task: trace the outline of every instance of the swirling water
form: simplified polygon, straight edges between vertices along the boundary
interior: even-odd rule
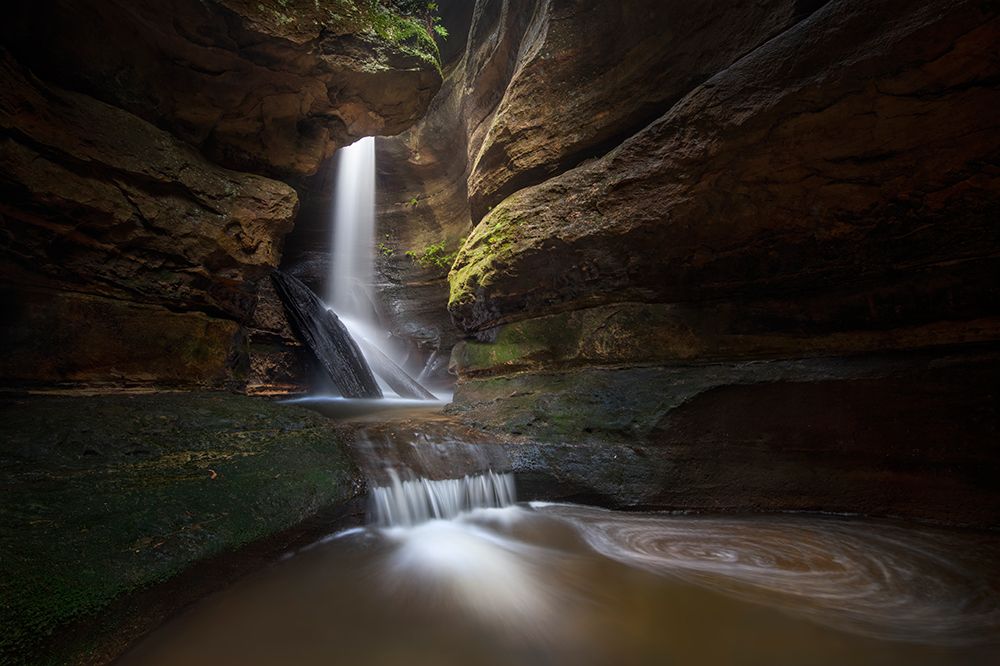
[[[377,524],[336,534],[201,604],[128,655],[125,663],[180,664],[771,664],[993,664],[1000,653],[1000,577],[996,569],[1000,540],[997,535],[899,525],[893,522],[818,516],[707,517],[625,513],[574,505],[510,503],[503,474],[445,482],[397,481],[373,502]],[[379,513],[378,502],[408,505],[405,512]]]

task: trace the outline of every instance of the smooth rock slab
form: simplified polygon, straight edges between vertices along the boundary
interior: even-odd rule
[[[995,448],[1000,434],[1000,406],[995,388],[998,360],[996,349],[970,346],[962,350],[868,356],[634,367],[609,366],[469,379],[460,382],[450,409],[470,431],[486,430],[495,442],[510,442],[510,469],[518,474],[520,499],[569,498],[613,507],[711,511],[828,511],[914,518],[995,528],[1000,524],[1000,459]]]
[[[290,323],[344,397],[355,398],[382,398],[382,393],[360,349],[338,317],[302,282],[279,271],[272,273],[272,281],[285,307]]]
[[[351,499],[361,490],[354,465],[342,447],[332,422],[307,410],[262,399],[218,393],[178,393],[127,396],[6,398],[0,401],[0,558],[0,661],[6,664],[77,661],[97,645],[124,644],[135,629],[135,618],[108,617],[103,611],[117,599],[169,579],[199,561],[272,535]],[[66,632],[70,624],[96,621],[94,632]]]

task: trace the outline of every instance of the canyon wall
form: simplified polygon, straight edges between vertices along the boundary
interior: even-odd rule
[[[336,521],[363,515],[362,482],[345,445],[351,440],[330,420],[302,408],[232,393],[299,390],[308,383],[307,366],[267,277],[283,260],[285,238],[297,222],[302,184],[339,148],[363,136],[398,133],[420,119],[441,83],[437,48],[423,27],[383,3],[300,0],[16,0],[6,3],[0,27],[0,425],[0,559],[6,567],[0,589],[0,664],[105,663],[120,655],[135,639],[207,594],[327,533]]]
[[[1000,75],[998,10],[980,2],[633,2],[477,1],[465,53],[451,67],[425,118],[408,133],[378,142],[394,200],[383,200],[380,220],[388,234],[384,297],[428,313],[439,312],[446,295],[423,266],[397,254],[443,242],[446,253],[458,250],[449,274],[448,308],[461,336],[450,361],[459,381],[452,411],[475,427],[559,445],[627,444],[674,465],[639,504],[685,507],[725,506],[736,496],[761,498],[761,506],[913,513],[921,495],[940,508],[925,517],[945,518],[979,502],[978,522],[1000,523],[1000,507],[988,488],[999,478],[996,376],[1000,330],[995,284],[1000,204]],[[447,321],[427,318],[426,330],[447,330]],[[730,478],[721,461],[748,473]]]
[[[0,27],[0,221],[0,275],[3,281],[2,343],[7,350],[0,365],[3,386],[26,388],[226,387],[243,390],[302,382],[294,341],[264,279],[280,262],[284,237],[294,225],[300,199],[293,185],[314,172],[340,147],[364,135],[399,133],[420,118],[441,82],[435,44],[415,38],[397,39],[391,28],[406,20],[383,7],[342,3],[171,0],[167,2],[14,2]]]

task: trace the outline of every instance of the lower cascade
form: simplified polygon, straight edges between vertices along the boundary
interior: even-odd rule
[[[513,474],[489,471],[456,479],[432,480],[424,478],[401,480],[396,470],[389,470],[390,485],[373,488],[371,492],[371,518],[378,526],[412,526],[435,519],[454,519],[464,512],[481,508],[500,508],[512,505],[517,501]]]

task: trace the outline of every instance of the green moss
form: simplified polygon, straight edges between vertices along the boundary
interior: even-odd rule
[[[200,559],[238,547],[301,522],[323,508],[343,502],[355,493],[356,472],[331,423],[313,412],[264,400],[223,394],[162,394],[76,398],[38,398],[0,403],[0,483],[4,488],[4,501],[0,507],[0,641],[0,663],[43,663],[55,649],[51,639],[75,620],[95,615],[116,599],[172,577]],[[81,654],[87,646],[61,645],[62,660]]]
[[[508,209],[502,206],[491,211],[472,232],[459,251],[449,276],[450,293],[449,306],[464,304],[474,299],[474,294],[479,287],[488,285],[498,262],[511,255],[519,220],[511,215]]]
[[[440,19],[436,5],[432,7],[433,3],[410,3],[397,0],[261,0],[245,8],[253,22],[262,28],[275,34],[295,38],[312,39],[320,32],[367,35],[377,41],[392,45],[399,50],[427,62],[440,71],[440,54],[434,35]]]
[[[404,15],[385,6],[376,0],[371,0],[368,9],[368,31],[381,40],[395,45],[404,52],[432,64],[440,71],[441,65],[440,51],[434,38],[425,23],[416,17]]]
[[[523,434],[542,442],[584,442],[595,438],[600,441],[628,443],[645,434],[657,423],[664,413],[712,384],[713,378],[692,375],[690,368],[669,369],[659,368],[587,368],[563,372],[521,372],[513,375],[468,378],[461,383],[450,411],[461,414],[475,425],[492,431]],[[635,386],[641,386],[646,390],[635,392]]]
[[[579,343],[579,324],[572,321],[573,314],[564,314],[549,318],[528,320],[503,326],[493,343],[465,341],[461,361],[463,371],[472,373],[483,370],[494,370],[502,366],[519,366],[538,362],[555,360],[570,353]]]

